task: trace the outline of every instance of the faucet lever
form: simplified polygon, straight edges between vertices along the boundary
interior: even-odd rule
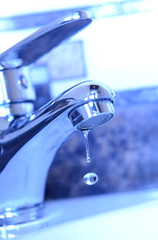
[[[91,23],[91,19],[89,18],[87,13],[83,11],[79,11],[77,12],[76,12],[71,16],[54,21],[43,27],[38,30],[29,36],[12,47],[0,55],[0,70],[9,69],[25,66],[30,64],[34,62],[39,58],[50,51],[52,49],[57,46],[64,40],[70,37],[76,33],[84,27]]]

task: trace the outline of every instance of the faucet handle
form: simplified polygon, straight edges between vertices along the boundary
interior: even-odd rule
[[[39,58],[61,43],[64,40],[73,35],[91,22],[91,19],[89,18],[87,13],[83,11],[80,11],[75,13],[68,17],[54,21],[43,27],[38,30],[15,45],[4,52],[4,53],[0,54],[0,70],[11,69],[17,68],[28,65],[34,62]]]
[[[24,67],[34,62],[43,55],[47,53],[52,49],[58,45],[64,40],[73,35],[84,27],[88,25],[91,21],[86,12],[80,11],[71,15],[71,16],[54,21],[38,30],[0,55],[0,80],[1,78],[0,87],[0,111],[0,118],[2,113],[4,117],[9,116],[22,116],[33,111],[33,103],[35,99],[35,94],[30,79],[25,76],[26,72]]]

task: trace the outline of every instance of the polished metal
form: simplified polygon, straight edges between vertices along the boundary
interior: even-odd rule
[[[29,74],[26,68],[17,68],[13,69],[8,69],[1,71],[0,72],[0,117],[21,116],[33,111],[34,107],[34,102],[36,98],[35,93],[30,80]]]
[[[2,70],[5,69],[10,69],[24,66],[29,65],[34,62],[39,58],[50,51],[52,49],[57,46],[66,39],[70,37],[76,33],[84,27],[91,23],[91,19],[86,12],[80,11],[76,12],[71,16],[65,17],[61,19],[52,22],[36,31],[36,32],[26,38],[0,55],[0,67]]]
[[[32,103],[35,99],[34,89],[32,87],[29,76],[27,78],[27,67],[23,67],[31,64],[57,46],[61,43],[66,39],[70,37],[86,26],[91,23],[91,19],[86,12],[78,11],[70,16],[61,18],[57,20],[52,22],[45,26],[41,28],[0,55],[0,76],[1,80],[0,87],[0,116],[7,116],[9,117],[13,115],[24,115],[32,111]]]
[[[12,56],[13,47],[10,55],[8,51],[0,57],[4,61],[1,79],[0,123],[0,235],[4,225],[15,225],[34,220],[40,216],[41,210],[41,205],[44,200],[45,186],[49,169],[58,150],[64,141],[77,130],[83,131],[92,128],[109,121],[114,115],[113,103],[115,99],[115,95],[111,89],[105,84],[91,81],[87,81],[79,84],[69,89],[56,98],[52,100],[36,112],[32,112],[32,102],[34,99],[34,94],[30,95],[26,92],[29,87],[29,82],[22,73],[22,68],[11,68],[15,65],[8,65],[13,61]],[[63,39],[62,34],[65,34],[63,26],[67,25],[66,30],[71,32],[65,37],[75,32],[87,24],[91,20],[85,20],[85,16],[83,13],[79,15],[84,17],[83,23],[80,22],[80,18],[76,14],[77,23],[73,24],[75,18],[69,18],[62,23],[56,33],[58,33],[55,42],[59,39],[59,43]],[[20,44],[15,47],[17,57],[22,56],[22,66],[36,60],[36,57],[44,53],[42,49],[42,41],[31,41],[31,45],[35,47],[34,43],[39,44],[40,54],[35,51],[32,56],[31,60],[25,57],[26,51],[22,51]],[[46,33],[47,40],[53,36]],[[27,44],[24,44],[28,52]],[[35,40],[34,35],[30,38]],[[4,57],[8,54],[9,57]]]
[[[109,100],[105,101],[105,99],[103,100],[95,101],[91,101],[80,106],[73,110],[69,115],[70,119],[71,119],[74,126],[77,130],[79,130],[84,131],[89,130],[104,123],[108,121],[112,118],[114,113],[113,106]]]

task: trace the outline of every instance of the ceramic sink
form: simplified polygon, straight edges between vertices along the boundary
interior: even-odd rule
[[[144,190],[144,191],[116,194],[111,194],[89,197],[77,198],[65,200],[58,200],[50,202],[47,202],[45,209],[45,219],[36,223],[39,227],[39,230],[31,233],[26,233],[15,239],[22,240],[45,240],[43,239],[51,240],[55,239],[60,240],[94,240],[98,239],[115,240],[158,240],[158,229],[157,225],[158,215],[158,190]]]

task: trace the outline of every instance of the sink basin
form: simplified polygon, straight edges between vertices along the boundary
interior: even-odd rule
[[[94,240],[98,239],[115,240],[158,240],[158,229],[157,225],[158,213],[158,190],[147,190],[139,192],[116,194],[110,194],[91,197],[87,197],[65,200],[59,200],[46,203],[45,214],[47,217],[38,223],[41,227],[41,229],[33,233],[28,233],[16,239],[20,240],[43,240],[45,239],[50,240],[54,239],[63,240]]]

